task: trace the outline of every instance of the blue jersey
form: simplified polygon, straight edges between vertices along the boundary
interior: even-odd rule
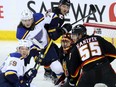
[[[64,15],[61,14],[60,9],[56,7],[56,8],[53,9],[53,16],[51,22],[49,24],[45,24],[45,28],[47,29],[49,36],[51,39],[56,40],[62,35],[62,31],[61,26],[63,25],[64,21]]]

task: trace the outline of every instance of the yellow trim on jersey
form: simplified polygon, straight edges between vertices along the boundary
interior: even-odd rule
[[[26,32],[22,38],[22,39],[26,39],[25,38],[29,32],[30,31],[26,31]]]
[[[7,73],[6,71],[5,76],[9,75],[16,74],[16,72],[10,71],[8,72]]]
[[[100,56],[102,57],[93,58],[84,62],[82,65],[82,66],[86,65],[90,63],[98,60],[104,58],[104,56]]]
[[[53,32],[57,30],[55,29],[52,29],[48,30],[48,32]]]
[[[20,57],[21,60],[25,58],[24,57]]]
[[[52,18],[55,19],[53,18],[58,18],[58,15],[56,15]]]
[[[36,55],[34,58],[35,63],[38,57]]]
[[[43,19],[44,21],[44,17],[43,17],[34,24],[36,24],[40,23]]]
[[[77,68],[77,69],[74,75],[71,75],[71,77],[75,78],[75,76],[76,78],[79,73],[81,67]]]
[[[105,56],[113,57],[116,58],[116,55],[110,54],[106,54]]]
[[[43,59],[45,57],[53,41],[54,40],[51,40],[46,49],[44,53]]]
[[[34,46],[30,49],[33,50],[31,49],[35,49],[39,51],[42,49],[37,48],[39,47]]]

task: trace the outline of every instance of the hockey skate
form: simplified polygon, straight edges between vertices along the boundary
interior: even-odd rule
[[[44,75],[44,79],[47,80],[51,80],[52,76],[51,78],[51,72],[47,72],[45,71]]]

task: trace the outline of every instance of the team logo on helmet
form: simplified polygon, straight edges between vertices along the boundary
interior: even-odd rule
[[[33,18],[33,13],[28,9],[24,10],[23,10],[21,14],[21,20],[27,20]]]

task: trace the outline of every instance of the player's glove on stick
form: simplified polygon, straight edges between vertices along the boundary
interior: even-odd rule
[[[36,78],[37,73],[37,69],[33,68],[30,69],[26,72],[24,76],[24,81],[25,79],[26,83],[30,82],[30,84],[32,80],[35,76]]]

